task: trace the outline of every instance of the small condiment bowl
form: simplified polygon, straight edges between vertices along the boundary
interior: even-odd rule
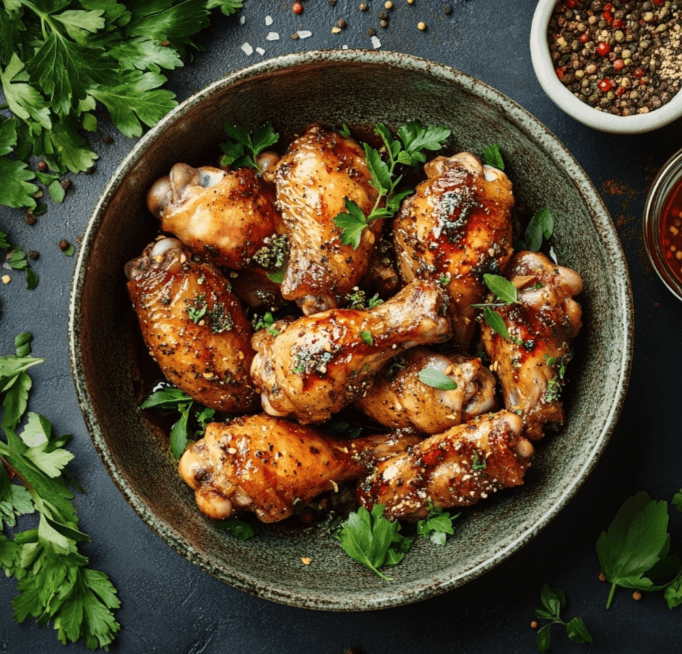
[[[644,241],[648,256],[655,270],[665,285],[678,299],[682,300],[682,283],[670,268],[663,251],[661,240],[662,234],[661,230],[666,202],[678,184],[682,183],[682,150],[680,150],[670,158],[659,172],[650,189],[646,201],[643,216],[643,229]]]
[[[559,108],[577,120],[594,129],[604,132],[622,134],[633,134],[649,132],[667,125],[682,116],[682,92],[678,93],[665,105],[648,113],[629,116],[617,116],[594,108],[578,99],[557,77],[554,63],[551,58],[547,34],[549,22],[558,0],[539,0],[535,12],[531,28],[530,43],[532,62],[537,77],[545,92]]]

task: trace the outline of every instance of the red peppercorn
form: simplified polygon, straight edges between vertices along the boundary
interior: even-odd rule
[[[612,63],[613,67],[617,70],[621,70],[624,66],[625,64],[623,59],[617,59]]]
[[[626,91],[627,90],[623,87],[619,87],[615,92],[618,97],[622,96]]]
[[[612,23],[612,27],[616,29],[622,28],[625,24],[624,20],[620,19],[614,19]]]
[[[582,34],[581,34],[579,38],[580,41],[584,44],[588,43],[590,41],[590,37],[588,33],[586,32]]]
[[[653,3],[659,6],[665,5],[664,4],[664,0],[653,0]]]
[[[572,9],[576,7],[578,3],[578,0],[565,0],[565,4],[567,8]]]
[[[596,50],[599,55],[603,56],[607,56],[609,53],[611,49],[611,47],[608,43],[604,42],[600,42],[597,46]]]
[[[640,67],[638,67],[634,69],[632,73],[634,77],[639,78],[643,77],[645,73],[644,69]]]
[[[604,11],[603,13],[603,17],[606,22],[610,23],[613,21],[613,17],[612,13],[608,11]]]
[[[292,6],[292,11],[296,14],[301,14],[303,11],[303,6],[301,2],[294,2]]]
[[[606,93],[612,89],[613,88],[613,84],[609,79],[603,78],[598,84],[599,89],[603,92]]]
[[[613,4],[611,3],[607,3],[603,8],[604,11],[609,11],[613,10]]]
[[[559,66],[556,70],[557,77],[561,80],[562,80],[564,76],[564,72]]]

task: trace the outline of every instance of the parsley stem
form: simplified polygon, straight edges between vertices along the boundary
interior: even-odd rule
[[[33,493],[35,492],[33,488],[29,482],[20,474],[18,470],[7,461],[4,457],[0,457],[0,461],[5,467],[11,475],[16,476],[26,487],[29,491]]]
[[[610,608],[614,597],[617,584],[614,582],[611,587],[611,588],[606,605],[606,609]]]

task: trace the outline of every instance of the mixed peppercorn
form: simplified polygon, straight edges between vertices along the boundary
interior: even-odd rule
[[[547,30],[550,50],[558,78],[578,98],[596,109],[621,116],[647,113],[669,102],[680,89],[682,81],[682,0],[611,0],[563,0],[556,5]]]

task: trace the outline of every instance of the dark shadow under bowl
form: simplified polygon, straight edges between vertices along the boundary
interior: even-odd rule
[[[463,584],[491,569],[527,543],[562,509],[588,476],[613,430],[626,390],[632,354],[633,315],[629,276],[616,231],[594,187],[576,161],[546,128],[514,102],[482,83],[452,69],[409,56],[383,52],[337,51],[290,54],[234,73],[188,99],[141,139],[112,177],[88,225],[78,259],[72,291],[69,329],[72,365],[81,407],[95,444],[111,476],[134,509],[161,538],[199,567],[236,588],[282,603],[325,610],[365,610],[394,606],[424,599]],[[541,444],[526,487],[511,493],[502,493],[469,512],[445,547],[433,547],[427,539],[418,539],[404,562],[390,570],[396,581],[386,582],[346,556],[337,542],[321,530],[309,533],[286,523],[265,527],[252,540],[240,541],[219,530],[197,510],[192,492],[183,484],[160,441],[158,430],[139,409],[141,366],[136,347],[137,329],[125,288],[124,263],[139,254],[157,231],[156,221],[145,209],[145,194],[152,182],[181,160],[193,165],[214,163],[225,120],[249,127],[270,120],[286,139],[314,120],[333,127],[346,123],[355,127],[383,122],[394,128],[415,117],[428,124],[448,125],[454,131],[448,150],[481,153],[491,142],[501,145],[519,206],[526,214],[548,205],[555,216],[554,246],[560,262],[579,271],[584,277],[584,329],[577,344],[578,356],[569,369],[570,391],[567,396],[567,423],[562,432]],[[303,565],[300,557],[311,557],[311,565]]]

